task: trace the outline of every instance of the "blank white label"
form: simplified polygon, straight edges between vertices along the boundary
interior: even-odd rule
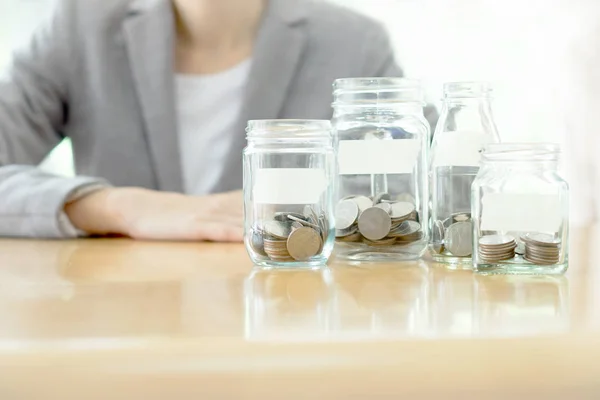
[[[327,183],[325,171],[321,169],[289,168],[281,168],[277,169],[260,169],[256,171],[253,193],[254,201],[260,204],[315,204],[319,202],[320,198],[327,187]]]
[[[354,140],[340,141],[338,152],[339,174],[344,175],[381,174],[397,174],[412,173],[415,167],[420,151],[420,141],[415,139],[396,139],[394,140]]]
[[[440,133],[438,138],[435,138],[436,144],[435,151],[433,155],[434,166],[440,167],[447,166],[480,166],[480,150],[486,142],[486,136],[482,133],[478,132],[458,131],[456,132],[444,132]]]
[[[495,231],[523,231],[532,232],[553,233],[559,230],[562,219],[562,211],[559,197],[555,195],[531,194],[485,194],[482,200],[482,220],[481,229]]]

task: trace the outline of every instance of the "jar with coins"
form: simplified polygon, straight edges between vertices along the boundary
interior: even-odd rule
[[[244,151],[244,191],[245,245],[252,261],[257,265],[265,267],[315,267],[326,264],[332,252],[335,238],[333,210],[333,201],[335,170],[335,159],[330,121],[318,120],[258,120],[249,122],[247,130],[248,144]]]
[[[558,173],[560,147],[555,144],[507,144],[487,144],[482,151],[482,161],[481,168],[472,186],[472,210],[474,229],[473,235],[474,257],[474,267],[477,272],[487,273],[530,274],[563,274],[568,267],[569,187]]]
[[[400,78],[359,78],[337,80],[334,84],[334,116],[333,120],[338,158],[337,193],[335,210],[336,258],[352,262],[411,260],[420,258],[426,250],[428,241],[426,225],[428,218],[428,184],[427,161],[430,127],[424,116],[422,88],[418,82]]]
[[[480,151],[485,144],[501,142],[493,117],[490,100],[491,94],[490,85],[484,82],[453,82],[444,85],[444,102],[440,118],[433,138],[430,156],[431,214],[429,223],[430,235],[430,252],[434,260],[442,263],[451,268],[472,268],[472,251],[471,186],[479,170],[480,158]]]

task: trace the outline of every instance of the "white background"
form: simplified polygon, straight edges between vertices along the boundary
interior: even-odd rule
[[[588,146],[589,138],[597,136],[594,132],[598,104],[600,75],[598,66],[600,43],[599,17],[600,1],[596,0],[331,0],[365,13],[385,23],[393,40],[399,62],[410,77],[422,79],[427,88],[428,100],[439,104],[442,82],[456,80],[490,80],[495,88],[494,110],[502,138],[506,141],[559,141],[579,144],[577,151],[599,144],[593,140]],[[26,40],[28,33],[48,6],[48,0],[0,0],[0,66],[8,61],[11,47]],[[63,171],[69,170],[68,151],[65,147],[55,158],[53,165]],[[585,173],[578,171],[574,184],[593,185]]]

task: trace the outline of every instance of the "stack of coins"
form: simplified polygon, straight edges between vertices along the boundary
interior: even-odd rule
[[[421,240],[423,236],[422,228],[414,204],[409,202],[392,200],[391,195],[383,193],[372,198],[364,196],[350,196],[341,200],[336,207],[336,237],[339,242],[361,242],[373,246],[387,246],[397,244],[409,244]]]
[[[273,219],[261,222],[252,228],[249,242],[253,250],[258,254],[277,262],[307,261],[320,254],[329,234],[329,223],[325,213],[318,216],[312,207],[306,206],[303,214],[291,212],[280,212],[275,214]]]
[[[508,235],[488,235],[480,238],[478,243],[479,245],[479,258],[482,263],[494,263],[509,260],[515,257],[515,250],[517,246],[515,238]]]
[[[524,256],[525,260],[537,265],[552,265],[557,264],[560,260],[561,247],[562,241],[552,235],[535,233],[530,233],[520,237],[525,244],[525,254]]]
[[[473,229],[471,215],[468,213],[457,213],[444,220],[438,220],[433,223],[432,230],[432,249],[435,253],[458,257],[470,257],[472,254]]]

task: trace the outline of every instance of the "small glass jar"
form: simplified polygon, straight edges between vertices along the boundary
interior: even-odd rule
[[[433,139],[430,158],[431,210],[429,226],[430,232],[430,252],[434,260],[445,264],[451,268],[472,268],[472,251],[471,186],[479,170],[480,151],[485,144],[500,142],[491,107],[491,88],[486,82],[453,82],[444,85],[444,102],[440,118]]]
[[[335,161],[330,122],[322,120],[258,120],[249,122],[247,130],[248,144],[244,151],[244,197],[245,243],[251,259],[257,265],[265,267],[312,267],[325,265],[332,252],[334,241],[334,218],[332,202],[334,189]]]
[[[531,274],[562,274],[568,269],[569,189],[567,184],[558,174],[560,147],[555,144],[491,144],[486,146],[482,152],[482,161],[481,168],[472,186],[472,198],[474,267],[477,272],[488,273]]]
[[[412,260],[420,258],[426,250],[428,239],[425,225],[428,220],[428,181],[427,164],[430,135],[430,127],[423,113],[423,95],[420,83],[400,78],[358,78],[337,80],[334,85],[334,124],[336,148],[338,156],[338,168],[336,206],[336,257],[349,262]]]

